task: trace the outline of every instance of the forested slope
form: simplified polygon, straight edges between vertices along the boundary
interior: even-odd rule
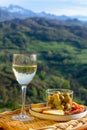
[[[37,18],[33,18],[22,20],[20,20],[16,19],[12,21],[1,22],[0,25],[0,105],[1,107],[5,107],[16,108],[21,101],[21,87],[16,81],[12,71],[12,54],[15,53],[36,53],[38,57],[38,68],[37,73],[33,80],[27,89],[27,103],[32,102],[41,102],[45,101],[45,92],[47,88],[68,88],[74,90],[74,100],[86,104],[87,96],[87,63],[87,26],[82,23],[78,21],[69,21],[61,22],[61,21],[45,19],[35,17]]]

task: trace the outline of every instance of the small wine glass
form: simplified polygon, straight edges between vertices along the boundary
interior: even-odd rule
[[[29,116],[29,115],[26,114],[25,107],[25,106],[26,90],[27,86],[32,80],[36,73],[37,67],[37,58],[36,54],[13,54],[13,58],[12,69],[14,73],[16,79],[21,86],[22,90],[22,106],[21,113],[18,115],[13,116],[12,118],[15,120],[19,120],[24,121],[33,120],[34,118]]]

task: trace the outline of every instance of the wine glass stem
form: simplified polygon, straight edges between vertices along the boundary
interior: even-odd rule
[[[22,106],[21,113],[22,115],[26,114],[25,107],[25,103],[26,93],[26,89],[27,87],[26,86],[22,86]]]

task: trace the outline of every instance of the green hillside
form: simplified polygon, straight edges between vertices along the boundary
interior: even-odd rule
[[[44,102],[46,97],[45,92],[47,88],[68,88],[74,90],[74,100],[76,101],[87,105],[86,101],[87,99],[87,82],[86,84],[87,78],[87,45],[87,26],[78,21],[71,21],[61,22],[56,20],[52,20],[40,18],[29,18],[31,19],[21,20],[16,19],[12,21],[4,22],[0,23],[0,80],[0,107],[8,107],[13,109],[17,107],[20,102],[21,104],[21,89],[20,85],[16,81],[12,71],[12,54],[15,53],[36,53],[38,57],[38,68],[37,73],[35,77],[27,89],[27,102],[25,103],[38,102]]]

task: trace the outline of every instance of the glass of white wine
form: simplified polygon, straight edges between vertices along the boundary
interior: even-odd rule
[[[14,73],[16,79],[21,86],[22,90],[22,104],[21,113],[18,115],[13,116],[12,118],[15,120],[19,120],[24,121],[33,120],[34,118],[29,116],[29,115],[26,114],[25,108],[25,104],[26,92],[27,86],[32,80],[36,73],[37,67],[37,55],[35,54],[13,54],[13,58],[12,69]]]

